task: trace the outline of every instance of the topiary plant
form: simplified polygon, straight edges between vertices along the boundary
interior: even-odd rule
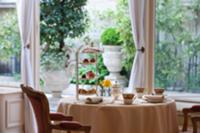
[[[108,28],[102,33],[101,37],[101,41],[103,44],[104,45],[112,45],[117,46],[122,44],[120,39],[120,35],[118,31],[116,30],[118,29],[112,28]]]

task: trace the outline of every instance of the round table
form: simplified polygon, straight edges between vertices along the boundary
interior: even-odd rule
[[[58,108],[58,112],[62,112],[66,114],[66,115],[70,115],[74,117],[74,119],[82,123],[82,124],[91,125],[92,129],[91,128],[91,133],[179,133],[177,120],[176,107],[174,100],[166,100],[165,102],[156,104],[152,103],[143,102],[137,98],[135,104],[129,105],[124,105],[122,100],[111,104],[109,99],[104,99],[104,102],[100,104],[85,104],[82,100],[75,102],[76,100],[72,98],[68,97],[61,100]],[[53,132],[56,133],[62,133],[60,132]]]

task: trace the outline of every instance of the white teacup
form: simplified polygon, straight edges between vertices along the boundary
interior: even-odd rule
[[[132,93],[125,93],[123,94],[124,104],[132,104],[133,100],[135,95]]]

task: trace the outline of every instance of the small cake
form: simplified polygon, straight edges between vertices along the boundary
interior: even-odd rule
[[[96,94],[96,89],[90,89],[89,91],[88,89],[88,94]]]
[[[87,94],[87,91],[83,89],[79,89],[79,94]]]
[[[81,77],[82,79],[86,79],[86,75],[84,73]]]
[[[84,64],[88,64],[89,62],[89,60],[88,59],[84,59],[83,62]]]
[[[93,58],[91,58],[90,61],[91,63],[95,63],[97,61]]]
[[[79,94],[86,95],[96,94],[96,89],[84,90],[86,89],[79,89],[78,93],[79,91]]]

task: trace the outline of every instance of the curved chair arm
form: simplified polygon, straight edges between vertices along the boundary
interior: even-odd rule
[[[64,114],[60,113],[50,113],[50,120],[55,121],[72,121],[73,119],[73,117],[71,116],[65,116]]]
[[[82,126],[79,122],[73,121],[61,121],[63,122],[55,123],[57,124],[53,123],[51,125],[51,129],[61,130],[70,131],[82,131],[86,133],[90,133],[91,127],[89,126]]]

